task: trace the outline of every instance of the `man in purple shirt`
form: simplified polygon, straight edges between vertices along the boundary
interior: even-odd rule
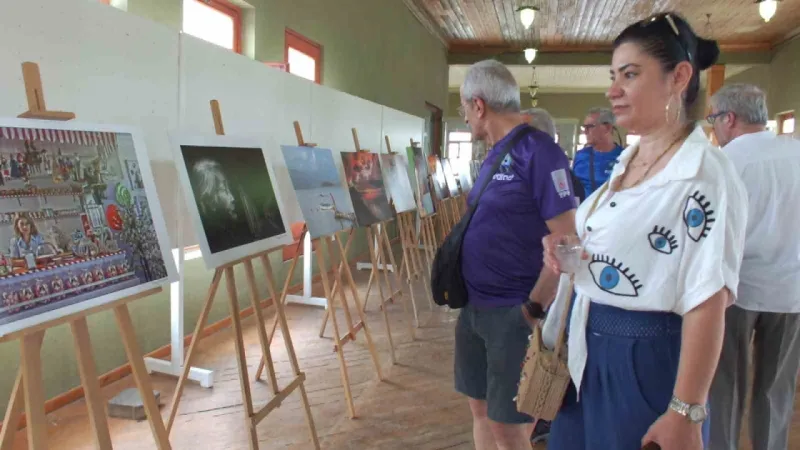
[[[471,205],[485,180],[491,178],[464,236],[462,251],[462,269],[469,297],[467,306],[461,311],[456,328],[455,347],[455,388],[468,397],[473,417],[473,432],[476,449],[516,450],[530,447],[533,418],[516,411],[517,384],[531,329],[520,306],[527,300],[535,283],[554,283],[558,280],[539,280],[543,262],[542,238],[549,233],[575,234],[574,221],[575,200],[566,155],[549,136],[522,123],[520,113],[520,90],[510,71],[498,61],[488,60],[474,64],[468,71],[461,89],[461,113],[471,130],[473,139],[494,143],[482,166],[468,200]],[[490,173],[496,159],[519,133],[525,133],[509,151],[496,174]]]

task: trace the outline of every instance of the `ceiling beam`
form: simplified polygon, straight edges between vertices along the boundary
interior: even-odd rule
[[[540,49],[534,61],[535,65],[609,65],[612,53],[610,46],[553,46]],[[484,59],[493,58],[507,65],[527,65],[523,52],[524,48],[516,48],[508,46],[474,45],[451,44],[448,53],[448,65],[469,65]],[[772,57],[772,46],[768,44],[757,43],[753,44],[722,44],[718,64],[769,64]]]

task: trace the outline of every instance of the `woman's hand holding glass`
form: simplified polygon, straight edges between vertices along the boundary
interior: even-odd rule
[[[574,274],[579,269],[581,259],[585,259],[586,256],[579,238],[577,235],[556,235],[550,234],[543,239],[544,253],[544,262],[546,267],[557,273],[563,273]]]

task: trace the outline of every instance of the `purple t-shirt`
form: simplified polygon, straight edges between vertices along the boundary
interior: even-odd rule
[[[525,302],[538,277],[543,265],[542,238],[550,233],[545,221],[576,207],[568,159],[562,149],[545,133],[533,130],[512,148],[487,186],[463,239],[462,250],[462,272],[466,282],[469,303],[479,308],[512,306]],[[482,165],[473,189],[468,196],[469,205],[473,203],[486,178],[490,176],[495,161],[510,139],[528,125],[521,125],[514,129],[491,149]]]

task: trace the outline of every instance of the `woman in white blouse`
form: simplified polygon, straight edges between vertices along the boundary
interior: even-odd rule
[[[702,450],[707,444],[707,397],[720,353],[723,335],[725,309],[735,298],[744,241],[747,205],[745,191],[732,165],[687,118],[687,112],[698,98],[699,72],[713,65],[719,54],[717,43],[697,37],[689,25],[676,13],[653,16],[626,28],[615,40],[608,97],[620,126],[641,136],[640,142],[622,152],[608,182],[582,204],[576,215],[576,230],[585,250],[579,270],[575,273],[575,295],[568,328],[568,364],[573,383],[551,429],[548,450],[584,450],[588,449],[633,450],[654,442],[664,450]],[[549,236],[544,241],[546,265],[551,271],[561,271],[553,249],[559,236]],[[555,292],[539,285],[530,296],[534,302],[546,303]]]

